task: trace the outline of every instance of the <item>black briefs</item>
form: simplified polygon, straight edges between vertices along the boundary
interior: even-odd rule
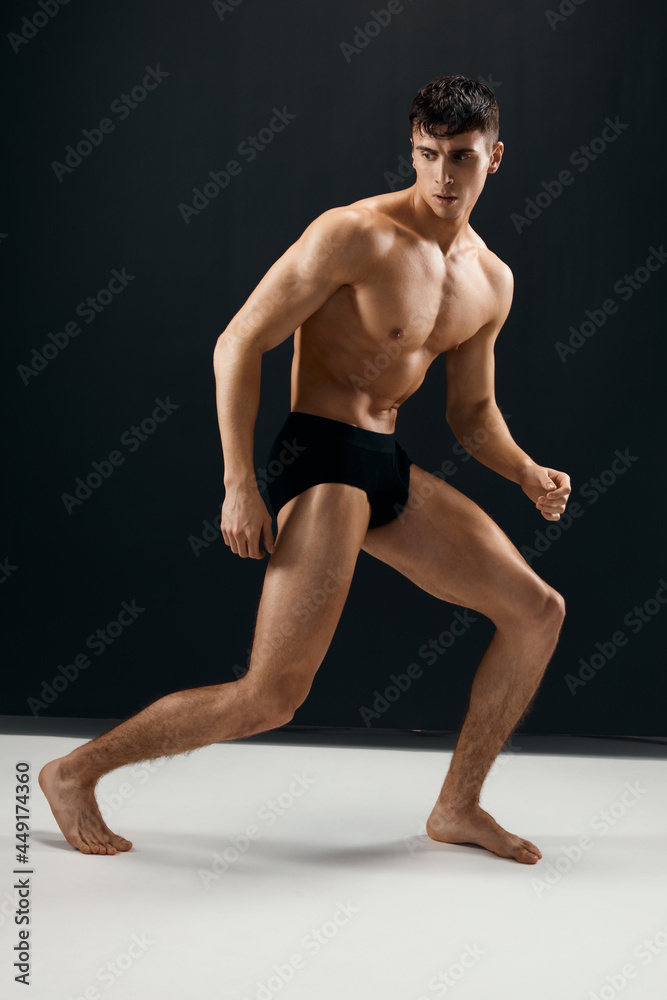
[[[266,479],[268,496],[275,516],[286,502],[315,484],[327,482],[345,483],[359,487],[366,491],[371,507],[369,528],[380,526],[397,517],[408,500],[411,460],[395,438],[395,433],[376,432],[323,416],[291,411],[277,434],[267,458]]]

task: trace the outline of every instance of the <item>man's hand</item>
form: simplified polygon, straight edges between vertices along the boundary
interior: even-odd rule
[[[520,484],[523,491],[536,505],[537,509],[541,511],[543,517],[548,520],[558,520],[565,509],[568,497],[571,492],[570,478],[566,473],[555,470],[534,465],[524,478]]]
[[[245,558],[262,559],[266,554],[275,552],[271,516],[255,485],[241,485],[241,486],[226,488],[225,498],[222,506],[220,527],[225,543],[231,547],[233,553]],[[263,536],[263,542],[266,552],[259,549],[260,536]]]

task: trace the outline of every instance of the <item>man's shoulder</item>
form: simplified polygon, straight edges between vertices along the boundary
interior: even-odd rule
[[[486,280],[492,304],[493,321],[494,325],[499,318],[502,323],[510,310],[513,296],[514,282],[512,270],[499,256],[489,249],[483,240],[471,229],[471,235],[477,250],[477,261]]]
[[[346,205],[336,206],[322,212],[313,222],[322,228],[338,232],[343,236],[360,239],[379,239],[393,232],[394,226],[383,205],[381,199],[385,196],[375,196],[362,199]]]
[[[488,248],[484,242],[480,241],[478,258],[488,282],[497,293],[502,296],[511,295],[513,290],[513,273],[510,267]]]
[[[396,235],[389,220],[373,203],[374,199],[369,198],[349,204],[328,209],[315,218],[306,231],[303,238],[320,262],[327,260],[345,262],[345,269],[355,275],[355,280],[359,280],[391,250]]]

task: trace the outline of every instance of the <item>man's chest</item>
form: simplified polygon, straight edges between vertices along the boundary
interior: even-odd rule
[[[489,319],[493,311],[493,295],[487,278],[477,263],[450,263],[416,254],[399,253],[372,269],[363,282],[350,288],[354,304],[364,329],[385,336],[400,337],[402,346],[416,348],[422,346],[433,350],[435,354],[451,349],[470,337]]]

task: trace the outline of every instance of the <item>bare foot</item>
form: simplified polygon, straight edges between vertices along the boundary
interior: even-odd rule
[[[67,758],[59,758],[45,765],[40,772],[38,780],[60,829],[68,843],[85,854],[115,855],[119,851],[129,851],[133,843],[114,833],[104,823],[95,798],[94,789],[84,787],[73,778],[63,774],[63,761]]]
[[[476,806],[457,811],[437,805],[433,810],[426,824],[426,830],[429,837],[440,842],[464,844],[477,844],[504,858],[511,858],[523,864],[535,864],[542,856],[540,850],[531,842],[511,834],[505,830],[484,810]]]

